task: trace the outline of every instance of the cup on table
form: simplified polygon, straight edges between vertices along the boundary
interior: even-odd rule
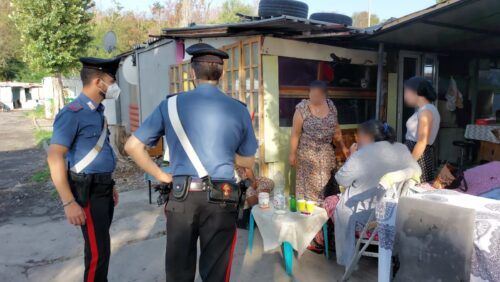
[[[303,212],[306,211],[306,200],[304,199],[301,199],[297,200],[297,209],[299,212]]]
[[[258,195],[258,204],[260,208],[264,209],[269,208],[269,203],[270,197],[269,193],[265,192],[260,192]]]
[[[343,186],[339,185],[339,189],[342,195],[345,191],[347,189]]]
[[[308,214],[310,214],[314,213],[316,206],[316,202],[314,201],[307,201],[306,204],[306,210]]]

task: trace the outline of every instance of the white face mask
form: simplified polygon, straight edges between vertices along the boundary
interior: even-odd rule
[[[112,83],[108,88],[106,92],[105,99],[118,99],[119,95],[120,95],[121,91],[120,87],[115,83]]]
[[[107,91],[105,92],[104,99],[116,99],[119,97],[121,90],[119,86],[115,83],[108,85]],[[102,82],[107,85],[104,81]]]

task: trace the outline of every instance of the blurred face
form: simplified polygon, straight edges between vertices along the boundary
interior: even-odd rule
[[[357,141],[358,145],[360,148],[364,146],[369,144],[374,143],[374,140],[372,136],[360,130],[358,130],[357,137]]]
[[[406,87],[404,89],[404,101],[407,106],[412,107],[416,107],[417,105],[418,97],[419,97],[416,91],[413,90]]]
[[[106,74],[103,74],[99,77],[94,78],[93,82],[93,86],[97,89],[102,93],[105,94],[109,86],[115,82],[115,81],[110,75]]]
[[[311,103],[316,104],[320,104],[324,102],[326,98],[326,94],[322,89],[318,88],[311,88],[309,92],[309,98]]]

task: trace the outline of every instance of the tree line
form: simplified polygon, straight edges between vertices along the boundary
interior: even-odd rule
[[[150,35],[160,35],[162,28],[186,26],[190,24],[218,23],[239,21],[236,13],[256,15],[256,4],[248,4],[242,0],[227,0],[218,6],[213,5],[213,0],[167,0],[155,2],[147,12],[141,12],[125,10],[118,0],[112,0],[112,7],[104,10],[98,9],[92,0],[12,0],[0,2],[0,81],[16,81],[39,82],[44,76],[74,76],[79,68],[78,56],[112,57],[129,50],[138,44],[145,43]],[[117,46],[110,54],[103,49],[103,37],[109,31],[113,31],[117,37]]]

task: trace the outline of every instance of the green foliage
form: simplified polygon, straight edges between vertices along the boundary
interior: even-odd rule
[[[51,199],[54,199],[55,200],[59,198],[59,195],[56,189],[55,188],[51,191],[50,195]]]
[[[361,12],[357,12],[353,13],[352,17],[353,21],[353,26],[359,28],[368,27],[368,13],[367,11],[363,11]],[[381,21],[379,17],[375,14],[371,14],[370,19],[370,26],[376,25],[380,23]]]
[[[6,64],[8,60],[14,57],[19,54],[20,39],[19,35],[16,31],[14,23],[9,17],[9,15],[12,11],[12,7],[10,6],[9,1],[0,1],[0,58],[0,67]]]
[[[34,118],[41,119],[45,118],[45,110],[44,106],[39,105],[34,109],[30,111],[26,112],[25,111],[25,116],[29,118]]]
[[[9,1],[0,1],[0,80],[12,80],[15,78],[19,60],[17,59],[21,54],[20,50],[21,48],[20,37],[11,18],[8,15],[13,11]]]
[[[0,59],[3,60],[3,61],[0,67],[0,81],[11,81],[18,80],[19,74],[23,69],[25,66],[25,64],[17,58],[13,57],[4,57]]]
[[[148,36],[155,23],[152,19],[148,19],[146,16],[137,14],[131,11],[122,12],[120,6],[107,10],[103,12],[97,11],[93,20],[93,26],[92,35],[93,39],[86,54],[88,56],[102,57],[104,58],[116,56],[116,55],[127,51],[133,48],[133,46],[144,42],[148,40]],[[114,31],[117,37],[117,45],[115,50],[109,54],[103,49],[103,41],[104,35],[109,31]]]
[[[256,11],[255,7],[249,4],[247,4],[241,0],[225,0],[220,8],[220,12],[215,20],[211,21],[211,23],[224,23],[239,22],[240,18],[235,13],[240,13],[246,15],[255,15]]]
[[[39,171],[32,175],[31,180],[34,182],[39,183],[43,183],[47,182],[50,178],[50,172],[48,167],[45,167],[45,168]]]
[[[78,57],[84,54],[88,44],[92,39],[90,34],[91,30],[90,22],[92,18],[92,14],[88,10],[91,0],[12,0],[14,10],[11,15],[21,36],[24,59],[27,63],[35,69],[43,70],[53,74],[67,73],[73,70],[79,65],[78,61]]]
[[[10,80],[30,82],[40,82],[43,77],[61,74],[75,76],[79,70],[78,56],[91,56],[109,58],[132,49],[136,45],[147,41],[150,34],[160,34],[162,28],[184,26],[192,21],[198,24],[236,22],[240,19],[234,14],[239,13],[250,15],[256,14],[256,6],[248,3],[244,0],[226,0],[219,5],[214,6],[211,0],[158,0],[150,6],[150,13],[124,10],[119,0],[112,0],[113,7],[104,11],[96,8],[88,9],[93,1],[89,0],[14,0],[8,1],[0,0],[0,80]],[[103,49],[103,38],[107,31],[114,31],[117,37],[117,45],[115,50],[109,54]]]
[[[0,67],[0,81],[4,80],[7,81],[13,81],[34,82],[38,83],[41,82],[42,78],[49,75],[47,72],[42,71],[38,71],[30,69],[30,67],[19,58],[14,57],[9,59],[3,67]]]
[[[43,142],[46,142],[48,145],[50,142],[50,140],[52,136],[52,131],[49,131],[41,129],[35,131],[35,138],[36,142],[39,146],[43,144]]]

